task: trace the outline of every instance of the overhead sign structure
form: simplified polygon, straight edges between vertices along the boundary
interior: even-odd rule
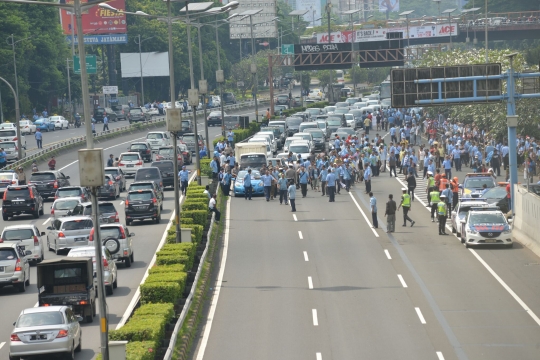
[[[487,97],[500,97],[502,90],[502,80],[497,76],[501,74],[501,64],[492,63],[490,64],[460,65],[456,66],[398,69],[391,69],[391,103],[393,108],[414,107],[419,106],[418,101],[423,100],[424,106],[426,101],[433,105],[463,104],[497,102],[501,99],[491,99]],[[483,78],[486,76],[493,76],[493,78]]]
[[[252,19],[253,23],[253,38],[277,38],[277,27],[275,19],[276,15],[276,1],[250,0],[252,1],[239,0],[239,6],[234,12],[240,14],[249,10],[254,10],[263,9],[260,13],[254,15]],[[230,22],[230,39],[251,39],[250,17],[249,16],[239,21],[239,17]]]
[[[352,68],[353,60],[351,43],[338,43],[334,44],[295,44],[295,57],[292,65],[294,66],[296,71],[307,70],[343,69],[348,69]]]
[[[105,95],[118,94],[118,86],[103,86],[103,94]]]
[[[92,45],[123,44],[127,44],[128,40],[127,34],[117,34],[113,35],[84,35],[84,43],[87,45]],[[67,39],[68,44],[71,44],[71,36],[66,36],[66,41]],[[78,45],[78,39],[75,35],[75,45]]]
[[[318,33],[316,34],[317,38],[317,43],[321,44],[324,43],[348,43],[352,42],[353,38],[353,32],[351,31],[338,31],[334,32],[330,32],[330,41],[327,39],[329,38],[328,33]]]
[[[127,29],[126,14],[117,12],[104,8],[100,8],[96,2],[96,5],[92,7],[82,15],[82,26],[84,34],[106,34],[127,33]],[[71,12],[60,8],[60,19],[62,28],[65,35],[71,35],[73,30],[75,35],[77,35],[77,29],[76,24],[72,24],[72,19],[75,19]],[[113,0],[106,3],[117,9],[125,10],[125,0]],[[68,3],[73,3],[73,0],[59,0],[59,3],[63,4]],[[88,2],[88,0],[80,0],[83,5]]]
[[[281,54],[284,55],[294,55],[294,44],[282,44],[281,50]]]
[[[121,69],[122,78],[141,77],[169,76],[169,61],[168,52],[148,52],[144,53],[120,53]],[[141,69],[141,64],[142,66],[142,72]]]
[[[97,67],[96,56],[94,55],[86,55],[85,57],[86,61],[86,65],[87,73],[90,74],[96,74],[97,72]],[[76,55],[73,58],[74,69],[74,73],[76,74],[80,74],[80,57]]]

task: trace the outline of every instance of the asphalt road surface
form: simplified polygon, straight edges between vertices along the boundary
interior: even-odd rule
[[[531,360],[540,358],[540,259],[517,242],[512,249],[495,248],[467,249],[454,235],[440,236],[421,197],[412,203],[410,215],[416,222],[414,227],[402,227],[402,209],[397,213],[396,233],[386,234],[385,204],[390,192],[399,203],[402,184],[386,172],[373,179],[372,189],[378,201],[379,229],[372,229],[369,200],[363,184],[356,184],[348,194],[344,189],[333,204],[319,192],[309,191],[305,200],[297,190],[297,213],[291,213],[288,206],[280,205],[278,200],[231,198],[230,219],[221,251],[219,271],[213,284],[210,304],[196,346],[194,360],[332,359],[388,359]],[[457,175],[463,180],[465,170]],[[419,194],[424,189],[419,182]]]

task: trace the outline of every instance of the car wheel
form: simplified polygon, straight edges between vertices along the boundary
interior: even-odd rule
[[[30,273],[28,276],[28,280],[25,281],[25,285],[28,286],[30,286]]]
[[[163,202],[160,206],[160,210],[163,210]]]
[[[128,220],[126,219],[125,223],[126,221],[126,225],[131,225],[132,224],[132,220]]]
[[[52,251],[52,248],[51,248],[49,239],[47,239],[47,246],[49,251]]]
[[[42,252],[41,256],[37,261],[37,263],[41,263],[44,259],[44,253]]]
[[[109,286],[107,286],[106,289],[106,295],[109,296],[113,295],[114,289],[113,291],[113,286],[111,285]]]
[[[134,261],[134,252],[132,252],[130,256],[130,260],[132,264]]]
[[[77,347],[75,348],[75,352],[81,352],[82,348],[82,333],[81,331],[79,339],[79,343]]]
[[[155,223],[158,224],[160,223],[161,219],[161,215],[159,215],[159,216],[155,218]]]
[[[465,246],[466,248],[470,248],[471,246],[466,242],[465,241]]]
[[[33,217],[37,219],[38,217],[39,219],[40,213],[39,208],[33,213]]]
[[[8,221],[9,217],[7,214],[2,214],[3,219],[4,221]]]
[[[117,279],[116,277],[113,283],[113,288],[116,289],[118,285],[117,284]]]
[[[44,215],[44,212],[43,205],[42,203],[41,210],[39,210],[39,215]]]
[[[461,235],[459,232],[458,233],[456,229],[456,236],[461,239]]]
[[[71,348],[71,350],[67,353],[66,353],[64,358],[67,360],[74,360],[75,358],[75,346],[74,341]]]
[[[129,256],[125,258],[124,261],[125,267],[127,268],[131,267],[131,262],[132,264],[131,257],[132,256]]]
[[[20,292],[26,292],[26,281],[21,282],[23,283],[18,284],[19,293]]]

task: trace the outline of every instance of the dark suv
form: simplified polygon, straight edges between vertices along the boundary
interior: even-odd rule
[[[26,214],[32,214],[36,218],[37,218],[44,213],[43,208],[43,200],[36,188],[32,185],[16,185],[12,186],[8,186],[4,194],[2,208],[2,215],[4,222],[15,215]]]
[[[236,100],[234,94],[231,92],[226,92],[224,93],[223,94],[223,100],[225,105],[232,104],[236,104]]]
[[[150,219],[158,223],[161,221],[161,212],[157,197],[154,191],[150,189],[146,189],[142,190],[137,190],[128,192],[125,204],[125,212],[126,218],[125,222],[128,226],[132,224],[133,220],[141,220]]]
[[[105,108],[101,108],[99,107],[94,110],[94,119],[95,119],[97,123],[102,122],[103,122],[104,116],[107,115],[109,122],[113,122],[117,121],[117,115],[114,111],[113,109],[107,107]]]
[[[115,113],[117,118],[117,120],[126,120],[128,114],[130,110],[130,109],[129,105],[114,105],[113,104],[112,109]]]
[[[119,215],[112,202],[104,201],[99,201],[98,204],[98,210],[99,220],[100,224],[111,223],[119,223]],[[92,202],[85,202],[77,205],[67,216],[92,216]]]
[[[143,160],[148,162],[152,161],[152,150],[150,144],[146,142],[136,142],[131,144],[129,148],[127,150],[130,152],[138,152]]]
[[[41,171],[32,173],[28,183],[34,185],[41,196],[45,199],[49,197],[54,197],[58,189],[66,186],[70,186],[69,176],[65,176],[62,172],[58,171],[50,170],[52,171]]]
[[[150,120],[151,116],[147,112],[143,112],[143,110],[139,108],[134,108],[130,109],[127,115],[127,120],[128,118],[129,123],[142,121],[142,122]]]
[[[174,164],[172,160],[165,160],[163,161],[157,161],[153,162],[150,166],[155,167],[159,169],[161,173],[163,185],[163,187],[170,186],[174,186]]]

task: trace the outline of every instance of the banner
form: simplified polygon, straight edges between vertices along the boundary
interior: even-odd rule
[[[382,12],[398,12],[399,10],[399,0],[379,0],[379,11]]]
[[[367,29],[363,30],[359,30],[355,31],[354,38],[354,42],[377,41],[381,41],[386,40],[386,35],[387,29]]]
[[[352,42],[353,40],[353,32],[351,31],[336,31],[338,32],[333,32],[329,35],[331,36],[330,41],[328,41],[328,33],[317,33],[317,43],[345,43]]]
[[[127,33],[126,14],[117,13],[108,9],[101,8],[97,5],[95,5],[82,15],[82,23],[83,33],[91,35],[98,34],[123,34]],[[76,36],[77,34],[77,29],[76,24],[72,24],[72,17],[75,23],[75,16],[68,11],[60,8],[60,21],[65,35],[72,35],[72,25]],[[125,0],[113,0],[107,3],[117,9],[125,10]],[[63,3],[72,4],[74,0],[61,0],[58,2]],[[83,4],[88,2],[88,0],[80,0]]]

